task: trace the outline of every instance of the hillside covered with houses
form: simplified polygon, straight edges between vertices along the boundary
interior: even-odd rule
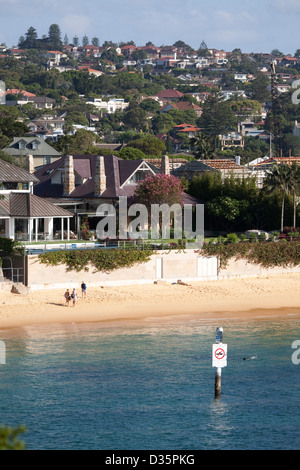
[[[28,28],[15,47],[0,46],[0,77],[2,88],[0,111],[0,158],[27,171],[37,179],[29,193],[64,208],[66,219],[79,207],[87,212],[95,209],[95,193],[99,178],[96,170],[100,155],[106,194],[116,196],[131,185],[130,197],[134,192],[134,186],[147,174],[156,174],[162,171],[162,158],[168,154],[166,174],[171,174],[185,182],[187,192],[205,202],[205,193],[195,185],[195,179],[211,178],[217,186],[217,179],[228,180],[233,176],[240,182],[246,179],[254,182],[255,191],[262,191],[267,174],[275,164],[298,165],[300,160],[300,109],[294,98],[300,77],[300,49],[289,55],[285,55],[279,51],[244,53],[239,49],[227,51],[210,48],[203,40],[197,50],[180,40],[169,46],[158,46],[150,41],[144,45],[136,45],[133,41],[118,44],[93,38],[63,37],[59,26],[55,24],[49,26],[48,35],[40,38],[33,27]],[[273,222],[263,213],[268,204],[260,199],[260,216],[256,218],[253,213],[247,223],[246,211],[235,227],[243,231],[251,223],[251,228],[277,228],[280,224],[281,199],[279,195],[270,210],[278,212]],[[212,207],[208,225],[212,230],[235,229],[234,219],[214,216]],[[24,231],[31,233],[30,238],[37,238],[40,231],[48,233],[49,220],[42,224],[36,221],[33,229],[28,222]],[[74,189],[65,191],[64,173],[71,164]],[[288,225],[292,225],[291,219],[298,201],[292,203],[292,192],[287,192],[286,210],[290,212]],[[2,233],[15,233],[12,226],[2,222]],[[78,219],[71,223],[71,229],[79,235]],[[56,227],[63,237],[63,214]],[[48,205],[52,219],[58,213]],[[7,192],[12,182],[5,181]],[[225,197],[221,190],[217,197]],[[239,205],[239,215],[244,212]],[[297,195],[300,187],[295,185]],[[243,200],[248,198],[244,191]]]

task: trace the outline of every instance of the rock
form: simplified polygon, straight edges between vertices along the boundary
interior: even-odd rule
[[[29,294],[29,288],[21,284],[16,285],[14,284],[11,289],[11,293],[16,294],[22,295],[26,295]]]

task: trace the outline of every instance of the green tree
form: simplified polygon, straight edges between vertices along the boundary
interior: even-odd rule
[[[57,150],[63,153],[68,154],[83,154],[91,147],[96,143],[94,142],[99,142],[99,137],[94,133],[90,131],[83,129],[78,129],[74,135],[66,135],[60,139],[58,143],[54,145]]]
[[[285,197],[288,192],[292,182],[292,177],[291,168],[287,165],[282,164],[278,165],[273,165],[272,169],[268,173],[264,181],[264,188],[267,193],[270,194],[277,192],[281,194],[282,201],[281,204],[281,233],[283,230],[284,225],[285,203]]]
[[[93,37],[91,42],[93,46],[100,47],[100,42],[98,37]]]
[[[250,91],[251,97],[252,99],[261,102],[259,103],[264,103],[268,101],[269,100],[271,95],[268,86],[270,85],[270,81],[269,78],[262,73],[258,72],[255,79],[251,82]]]
[[[145,130],[147,127],[147,114],[145,110],[138,107],[136,108],[128,110],[130,111],[125,112],[123,121],[126,128],[128,129]]]
[[[300,137],[296,136],[291,133],[284,133],[281,140],[282,146],[282,151],[284,155],[288,155],[290,151],[293,155],[298,155],[300,150]]]
[[[154,133],[157,134],[163,133],[167,133],[172,130],[173,126],[175,126],[175,122],[172,116],[169,112],[165,113],[162,113],[155,116],[152,120],[152,128]]]
[[[291,169],[291,174],[290,189],[292,193],[293,197],[293,226],[295,227],[297,226],[296,222],[297,212],[297,197],[299,197],[300,193],[300,166],[295,162],[293,162]]]
[[[222,100],[219,93],[213,93],[210,98],[206,100],[203,106],[203,113],[201,117],[198,121],[198,126],[202,128],[204,133],[212,137],[213,144],[215,150],[217,146],[218,135],[222,134],[232,128],[236,127],[236,118],[228,102]]]
[[[118,151],[118,157],[119,157],[126,160],[136,160],[145,159],[146,157],[144,153],[140,150],[139,149],[127,146]]]
[[[244,99],[233,100],[235,99],[228,101],[229,105],[234,113],[234,114],[238,116],[239,120],[242,120],[250,116],[257,115],[257,116],[261,116],[262,107],[260,102],[256,100]]]
[[[27,429],[23,426],[19,426],[16,428],[7,427],[1,426],[0,429],[0,450],[24,450],[25,448],[25,443],[19,439],[19,435],[25,433]]]
[[[0,106],[0,148],[4,149],[3,148],[9,145],[12,141],[14,137],[22,136],[29,131],[28,127],[22,122],[16,121],[18,110],[16,109],[12,109],[9,107],[4,106]]]
[[[87,36],[88,35],[84,35],[82,39],[82,46],[87,46],[89,44],[89,40]]]
[[[63,44],[61,38],[61,32],[60,28],[58,24],[53,24],[51,25],[50,25],[48,33],[48,39],[49,43],[54,50],[62,51],[63,47]]]
[[[194,155],[196,159],[206,159],[213,158],[213,145],[210,137],[200,132],[195,135],[195,137],[191,139],[191,143],[194,149]]]
[[[274,49],[271,51],[271,55],[276,58],[277,57],[283,57],[284,55],[281,51],[277,49]]]
[[[38,42],[38,37],[37,32],[35,28],[31,26],[31,28],[30,26],[25,34],[25,40],[20,46],[25,49],[36,48],[37,48]]]
[[[151,135],[146,135],[136,139],[128,142],[128,146],[132,147],[137,148],[143,152],[143,153],[148,156],[159,157],[163,156],[161,155],[166,152],[166,148],[165,143],[161,140]]]
[[[149,98],[144,100],[140,103],[140,107],[146,111],[152,113],[156,113],[160,108],[161,107],[158,102],[153,99]]]
[[[21,35],[18,42],[18,48],[21,49],[25,41],[25,36],[23,35]]]
[[[135,50],[137,51],[133,51],[131,55],[131,59],[135,61],[139,61],[148,57],[146,52],[143,50]]]
[[[209,213],[211,215],[218,220],[221,220],[223,228],[227,230],[232,228],[235,221],[241,216],[242,212],[246,213],[249,205],[248,201],[243,200],[239,200],[228,196],[224,197],[219,197],[207,202],[206,206]]]
[[[209,55],[209,53],[207,45],[205,41],[203,40],[200,45],[198,52],[198,55],[201,57],[205,57]]]

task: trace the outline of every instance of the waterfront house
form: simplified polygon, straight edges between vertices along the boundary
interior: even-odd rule
[[[98,156],[94,155],[70,155],[62,157],[58,160],[37,170],[35,174],[39,181],[34,188],[34,194],[47,200],[73,213],[75,217],[70,228],[79,235],[82,218],[95,219],[98,206],[104,203],[111,204],[116,207],[121,196],[127,197],[129,202],[133,195],[137,183],[148,175],[153,175],[160,171],[155,166],[143,160],[123,160],[113,155]],[[90,225],[93,229],[93,219]]]
[[[34,194],[47,200],[54,204],[72,212],[75,216],[72,222],[71,229],[80,236],[81,219],[88,218],[90,223],[90,228],[95,230],[98,220],[97,210],[100,204],[110,204],[118,210],[119,201],[121,197],[126,197],[128,206],[132,204],[134,194],[137,184],[147,176],[159,174],[170,174],[170,165],[168,156],[162,156],[161,169],[146,160],[123,160],[113,155],[68,155],[51,164],[37,170],[35,174],[39,181],[34,187]],[[186,194],[184,198],[186,203],[194,203],[194,199]]]
[[[70,239],[70,224],[73,214],[33,194],[33,186],[39,182],[38,178],[33,174],[34,169],[32,156],[27,156],[27,170],[22,169],[5,161],[0,160],[0,237],[10,238],[14,240],[25,241],[52,240],[57,232],[61,239]]]

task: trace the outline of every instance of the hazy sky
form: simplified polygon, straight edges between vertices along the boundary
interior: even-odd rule
[[[22,0],[0,0],[0,43],[4,42],[10,47],[17,44],[19,38],[31,26],[35,27],[39,37],[48,33],[49,25],[55,23],[59,25],[63,36],[67,34],[70,40],[76,35],[81,39],[86,34],[90,40],[95,36],[99,37],[101,45],[106,39],[116,42],[133,40],[138,46],[144,45],[147,41],[151,41],[157,46],[173,44],[176,40],[182,40],[197,49],[204,38],[209,48],[217,48],[229,51],[235,48],[241,48],[243,52],[268,52],[276,48],[284,52],[293,54],[300,46],[299,32],[300,18],[300,0],[139,0],[33,0],[29,2]]]

